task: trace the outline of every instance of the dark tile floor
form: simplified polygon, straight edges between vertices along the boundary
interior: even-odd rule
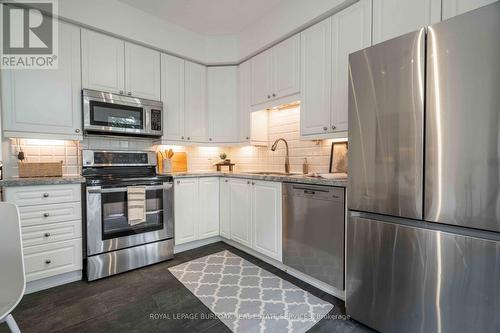
[[[167,268],[200,257],[227,249],[334,305],[328,319],[324,318],[313,327],[309,332],[372,332],[368,328],[351,320],[343,319],[335,319],[335,315],[345,315],[344,302],[305,283],[262,261],[224,243],[220,242],[178,254],[172,260],[89,283],[81,281],[68,284],[25,296],[13,314],[23,333],[38,332],[121,332],[231,332],[222,322],[215,318],[207,318],[212,313],[170,273]],[[0,324],[0,333],[9,332],[5,324]],[[170,319],[160,318],[152,319],[151,315],[170,316]],[[186,314],[197,318],[173,317],[178,314]]]

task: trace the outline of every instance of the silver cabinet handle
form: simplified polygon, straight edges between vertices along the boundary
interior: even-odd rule
[[[130,96],[133,94],[130,92],[128,92],[127,95]]]
[[[44,238],[45,237],[47,238],[51,236],[51,234],[47,232],[44,234]]]
[[[75,129],[76,134],[77,133],[80,133],[80,129]]]
[[[328,130],[328,127],[324,126],[323,129],[324,131]]]
[[[337,128],[335,127],[337,126],[333,125],[331,126],[332,130],[335,130]]]
[[[42,215],[46,218],[49,217],[50,214],[49,213],[45,213]]]
[[[50,197],[49,196],[49,193],[43,193],[43,197],[46,198]]]
[[[46,263],[47,265],[51,263],[51,260],[50,259],[46,259],[45,261],[45,265]]]
[[[119,94],[123,95],[125,93],[123,92],[125,91],[121,90],[120,89]]]

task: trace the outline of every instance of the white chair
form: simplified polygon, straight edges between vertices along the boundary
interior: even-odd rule
[[[0,322],[6,322],[12,333],[20,333],[20,330],[11,314],[10,314],[20,301],[25,291],[25,274],[23,256],[21,235],[19,214],[17,206],[10,203],[0,202]]]

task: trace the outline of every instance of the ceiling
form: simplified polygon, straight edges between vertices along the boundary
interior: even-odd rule
[[[247,26],[266,14],[269,10],[284,0],[143,0],[139,1],[135,0],[119,0],[119,1],[170,22],[200,34],[207,35],[220,35],[237,34]]]

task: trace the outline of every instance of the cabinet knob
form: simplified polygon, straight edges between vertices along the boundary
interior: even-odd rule
[[[252,185],[255,185],[255,182],[252,182]]]
[[[269,95],[267,95],[267,98],[270,99],[272,97]]]
[[[337,126],[333,125],[331,126],[332,130],[335,130],[337,128],[335,127]]]
[[[51,234],[47,232],[48,233],[43,234],[45,235],[43,236],[47,238],[51,236]]]
[[[212,141],[212,138],[209,138],[209,141]]]
[[[272,97],[276,97],[276,94],[274,93],[273,92]]]
[[[130,92],[128,92],[127,95],[130,96],[133,94]]]
[[[246,140],[249,140],[249,137],[247,135]]]
[[[45,213],[42,215],[46,218],[49,217],[50,214],[49,213]]]
[[[226,178],[225,182],[227,183],[228,181]]]
[[[181,139],[184,140],[184,136],[181,136]]]
[[[47,265],[51,263],[51,260],[50,259],[46,259],[45,261],[45,265],[46,263]]]
[[[247,184],[250,184],[250,181],[247,181]]]
[[[50,197],[49,196],[49,193],[43,193],[43,197],[46,198]]]
[[[180,184],[180,182],[181,181],[177,180],[177,184]]]
[[[76,134],[77,133],[80,133],[80,129],[75,129]]]
[[[190,137],[187,137],[187,140],[190,140]]]
[[[121,90],[120,89],[119,94],[123,95],[125,93],[123,92],[125,91]]]
[[[327,125],[326,127],[325,125],[323,128],[324,131],[327,131],[328,129]]]

